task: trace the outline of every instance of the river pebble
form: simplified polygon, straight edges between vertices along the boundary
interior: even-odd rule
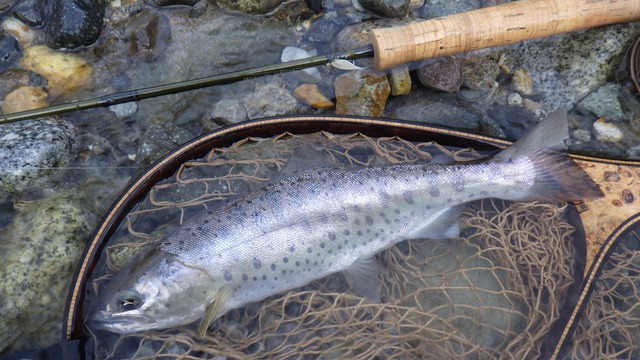
[[[80,55],[73,53],[66,53],[54,50],[42,45],[36,45],[25,50],[23,58],[20,61],[21,66],[26,69],[37,73],[47,78],[49,94],[54,98],[67,95],[81,87],[88,85],[92,77],[92,67]]]
[[[378,16],[389,18],[401,18],[407,16],[409,9],[410,0],[358,0],[358,3],[366,10]]]
[[[308,58],[312,56],[308,51],[297,47],[292,46],[288,46],[283,49],[281,57],[281,62],[286,62],[290,61],[303,59]],[[320,73],[316,67],[313,67],[297,71],[293,73],[302,81],[308,83],[317,83],[321,81],[322,77]]]
[[[520,68],[515,70],[512,75],[511,86],[513,90],[523,95],[533,95],[533,87],[531,78],[525,69]]]
[[[90,1],[82,0],[49,0],[45,10],[46,17],[45,32],[45,39],[47,46],[55,49],[64,48],[74,48],[91,45],[96,41],[102,29],[103,21],[103,17],[105,13],[106,0],[94,0]]]
[[[604,121],[602,118],[593,123],[593,131],[596,139],[602,142],[609,143],[616,143],[620,141],[624,138],[624,134],[615,124]]]
[[[217,4],[227,10],[235,11],[240,12],[246,14],[265,14],[270,12],[276,9],[279,5],[283,3],[283,0],[219,0]]]
[[[444,0],[426,0],[425,5],[421,8],[420,15],[423,18],[427,19],[444,16],[477,9],[482,7],[482,2],[478,0],[456,1]]]
[[[296,113],[299,109],[297,100],[292,96],[290,92],[279,84],[275,83],[270,83],[262,84],[258,83],[255,87],[254,91],[245,97],[243,104],[246,109],[249,119],[253,119],[272,116],[291,114]]]
[[[0,33],[0,72],[7,69],[15,64],[20,57],[21,51],[19,44],[15,37],[12,36],[5,33]]]
[[[390,83],[391,89],[391,94],[394,96],[406,95],[411,91],[412,85],[411,75],[410,75],[408,65],[401,65],[390,70],[388,77]]]
[[[448,57],[439,58],[427,61],[418,69],[418,77],[421,84],[431,88],[452,93],[459,90],[463,83],[463,75],[462,70],[463,66],[463,62],[459,57],[446,56]]]
[[[210,116],[214,123],[220,125],[226,125],[248,120],[247,111],[242,102],[238,99],[235,98],[231,99],[226,99],[216,102],[212,107]],[[207,127],[213,130],[212,125]]]
[[[385,73],[372,70],[356,70],[343,74],[336,78],[335,83],[336,105],[335,114],[370,116],[378,117],[381,116],[391,89],[389,82]]]
[[[134,57],[140,57],[146,61],[151,62],[157,60],[164,52],[170,44],[171,38],[171,27],[169,19],[166,15],[156,13],[149,11],[144,11],[134,18],[128,26],[127,31],[129,39],[129,54]]]
[[[45,107],[49,105],[48,94],[39,87],[28,86],[24,86],[18,88],[6,95],[2,104],[2,113],[6,114],[23,111],[41,108]]]
[[[23,48],[31,47],[34,41],[37,35],[35,30],[21,22],[20,20],[13,18],[8,18],[1,22],[2,29],[6,32],[12,34],[18,41]]]
[[[591,113],[597,117],[613,121],[622,121],[627,119],[628,117],[623,109],[619,99],[620,93],[618,85],[613,83],[608,83],[599,87],[583,99],[577,106],[578,110],[585,114]]]
[[[331,109],[335,107],[335,103],[326,96],[321,92],[319,86],[316,84],[302,84],[293,91],[293,96],[299,101],[310,106],[315,109]]]
[[[55,172],[54,168],[64,166],[74,158],[73,144],[75,140],[76,130],[73,125],[67,122],[50,119],[40,119],[0,125],[0,186],[13,194],[33,188],[43,188],[51,186],[51,175]]]
[[[13,16],[20,21],[25,24],[32,27],[36,27],[42,25],[44,20],[44,6],[42,1],[34,0],[19,0],[13,8],[12,11]]]

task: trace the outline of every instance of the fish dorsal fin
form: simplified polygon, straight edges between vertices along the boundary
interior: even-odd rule
[[[420,222],[419,226],[409,233],[407,234],[406,239],[418,239],[422,238],[437,239],[458,238],[460,232],[458,224],[459,215],[464,205],[459,205],[441,210]]]
[[[229,301],[229,291],[227,287],[224,287],[215,295],[212,302],[206,307],[205,312],[201,320],[197,331],[197,335],[202,338],[204,337],[208,329],[211,325],[215,319],[222,315],[226,311]]]
[[[502,161],[515,158],[519,156],[526,156],[539,151],[564,151],[567,147],[566,141],[569,139],[566,109],[560,108],[550,114],[522,138],[506,149],[497,154],[492,158],[496,161]]]
[[[339,170],[340,168],[333,160],[324,148],[319,144],[308,144],[296,149],[287,161],[280,172],[272,179],[268,182],[271,183],[276,182],[284,178],[314,171],[324,171]]]
[[[375,303],[380,303],[380,289],[378,275],[378,264],[375,257],[367,257],[365,258],[359,258],[344,271],[345,278],[353,291],[362,296],[367,298]]]

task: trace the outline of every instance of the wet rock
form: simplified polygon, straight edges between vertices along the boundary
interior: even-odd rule
[[[409,66],[403,65],[391,69],[390,73],[388,77],[391,87],[391,94],[394,96],[404,95],[408,94],[411,90],[412,83],[411,78],[408,67]]]
[[[583,129],[576,129],[573,133],[573,137],[576,141],[578,143],[586,143],[592,140],[591,132],[587,130]]]
[[[421,122],[439,126],[468,130],[478,131],[483,114],[472,106],[471,102],[466,101],[455,96],[448,94],[436,93],[430,90],[418,89],[403,97],[395,97],[390,99],[387,108],[384,113],[385,117]]]
[[[15,2],[14,0],[0,0],[0,16],[5,14],[2,13],[4,12],[11,9]]]
[[[504,71],[500,63],[500,59],[497,60],[492,58],[486,57],[469,56],[463,59],[464,64],[463,69],[463,86],[472,90],[485,90],[494,86],[500,75],[503,75]]]
[[[55,97],[62,96],[90,83],[92,73],[92,68],[86,61],[77,54],[73,53],[64,53],[56,50],[52,50],[45,46],[38,45],[26,49],[23,58],[19,61],[22,67],[40,74],[46,78],[48,83],[50,96]]]
[[[73,158],[74,154],[72,147],[76,133],[75,127],[68,122],[49,119],[39,119],[7,124],[0,127],[0,186],[12,193],[18,193],[30,188],[45,187],[50,185],[50,175],[53,174],[52,168],[63,166]]]
[[[626,120],[627,116],[623,109],[619,99],[620,93],[618,85],[609,82],[608,84],[601,86],[582,100],[578,105],[578,110],[584,114],[588,114],[590,113],[600,118],[603,118],[607,120],[618,121]]]
[[[629,148],[626,152],[627,157],[631,159],[640,159],[640,145],[636,145],[636,146]]]
[[[4,32],[0,32],[0,72],[4,71],[15,64],[17,60],[20,56],[20,47],[18,41],[14,37],[9,35]]]
[[[358,70],[349,72],[339,76],[335,81],[336,107],[336,114],[342,114],[368,116],[373,116],[378,117],[382,115],[386,102],[391,90],[387,77],[384,73],[371,70]]]
[[[133,115],[136,113],[138,107],[136,102],[130,102],[121,104],[115,105],[113,105],[108,107],[110,111],[111,111],[120,119]]]
[[[44,18],[44,10],[42,1],[34,0],[20,0],[14,7],[12,10],[13,16],[25,24],[32,27],[36,27],[42,25]]]
[[[239,122],[244,121],[248,119],[246,110],[240,100],[236,99],[226,99],[217,102],[213,105],[211,113],[211,117],[214,122],[219,125],[225,125]]]
[[[199,2],[201,0],[144,0],[145,3],[149,5],[157,7],[172,6],[176,5],[193,6]]]
[[[450,56],[436,59],[428,61],[418,69],[418,77],[421,84],[428,87],[452,93],[453,92],[458,92],[463,83],[463,75],[462,71],[463,65],[462,59]]]
[[[595,136],[598,141],[609,143],[616,143],[620,141],[624,138],[624,133],[614,124],[605,122],[602,118],[593,123],[593,131]]]
[[[408,14],[409,8],[410,0],[358,0],[359,4],[366,10],[376,15],[388,18],[399,18],[404,17]]]
[[[39,87],[23,86],[9,93],[4,99],[2,106],[2,113],[6,114],[23,111],[41,108],[45,107],[49,105],[48,94]]]
[[[488,115],[498,123],[502,127],[507,138],[514,139],[519,139],[538,123],[539,119],[533,114],[520,106],[508,106],[496,104],[487,111]]]
[[[27,26],[20,21],[14,18],[6,18],[1,25],[2,29],[8,33],[13,35],[18,41],[23,48],[30,47],[34,41],[36,37],[36,32],[31,28]]]
[[[10,69],[0,74],[0,98],[4,98],[8,93],[22,86],[29,86],[44,87],[47,85],[47,81],[43,76],[28,70],[20,69]]]
[[[297,88],[293,92],[293,96],[299,101],[310,106],[315,109],[331,109],[335,107],[335,104],[321,92],[317,84],[303,84]]]
[[[296,60],[304,59],[313,56],[309,52],[303,49],[296,47],[288,46],[283,49],[281,57],[281,62],[286,62]],[[316,83],[321,81],[322,79],[321,75],[317,68],[313,67],[294,72],[295,75],[302,81],[308,83]]]
[[[534,89],[540,96],[539,102],[545,105],[546,109],[551,110],[560,107],[571,108],[584,97],[605,83],[607,78],[618,65],[621,59],[634,40],[640,35],[640,23],[629,23],[595,28],[512,45],[508,47],[491,51],[491,56],[494,58],[504,53],[505,65],[513,69],[522,68],[526,69],[531,78]]]
[[[192,139],[193,135],[177,127],[170,127],[158,125],[151,125],[144,133],[137,151],[136,162],[143,166],[147,166],[178,146]]]
[[[337,36],[337,44],[339,50],[349,50],[363,47],[369,45],[368,34],[369,30],[376,28],[385,28],[404,25],[416,22],[420,19],[402,19],[398,20],[380,19],[379,20],[367,21],[344,27]]]
[[[511,86],[513,90],[518,92],[524,95],[532,95],[533,93],[532,81],[530,76],[524,69],[520,68],[513,72],[513,76],[511,82]]]
[[[249,119],[289,114],[294,113],[298,111],[298,101],[292,96],[288,90],[277,84],[268,83],[266,84],[256,84],[254,92],[245,97],[244,103]]]
[[[55,49],[62,48],[76,48],[80,46],[87,46],[93,44],[97,39],[102,29],[103,21],[103,17],[105,12],[106,0],[49,0],[45,10],[46,17],[45,32],[45,39],[47,46]]]
[[[0,284],[0,291],[3,295],[0,299],[0,334],[12,334],[12,345],[6,350],[15,351],[27,348],[42,348],[59,341],[62,328],[62,316],[72,276],[86,244],[86,239],[97,223],[97,217],[89,210],[81,197],[58,195],[54,197],[25,203],[10,225],[0,233],[0,274],[3,280]]]
[[[482,4],[480,0],[459,1],[441,0],[427,0],[422,8],[420,12],[420,17],[427,19],[444,16],[477,9],[482,7]]]
[[[282,4],[283,0],[218,0],[217,4],[227,10],[237,11],[241,12],[245,14],[265,14],[270,12],[274,10],[281,4]]]
[[[150,62],[157,60],[164,52],[170,43],[171,37],[171,26],[168,17],[163,14],[158,14],[147,11],[139,14],[134,19],[128,26],[129,40],[129,52],[132,57],[142,57],[145,61]]]

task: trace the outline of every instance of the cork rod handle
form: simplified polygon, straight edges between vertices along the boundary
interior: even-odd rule
[[[371,30],[369,36],[374,49],[374,67],[379,70],[386,69],[403,63],[502,45],[608,24],[629,22],[640,20],[640,0],[522,0],[438,18],[398,27]]]

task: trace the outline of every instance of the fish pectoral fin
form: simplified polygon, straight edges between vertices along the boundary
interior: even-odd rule
[[[423,238],[434,239],[440,239],[455,238],[459,237],[460,230],[458,223],[458,219],[464,205],[459,205],[440,210],[420,223],[420,225],[406,235],[406,239],[419,239]]]
[[[229,291],[225,287],[215,296],[213,301],[206,307],[205,312],[201,320],[197,331],[197,335],[202,338],[206,333],[208,329],[211,325],[213,321],[226,312],[229,299]]]
[[[367,298],[375,303],[380,303],[380,289],[378,275],[378,264],[375,257],[359,258],[344,271],[344,275],[348,283],[353,291],[362,296]]]

